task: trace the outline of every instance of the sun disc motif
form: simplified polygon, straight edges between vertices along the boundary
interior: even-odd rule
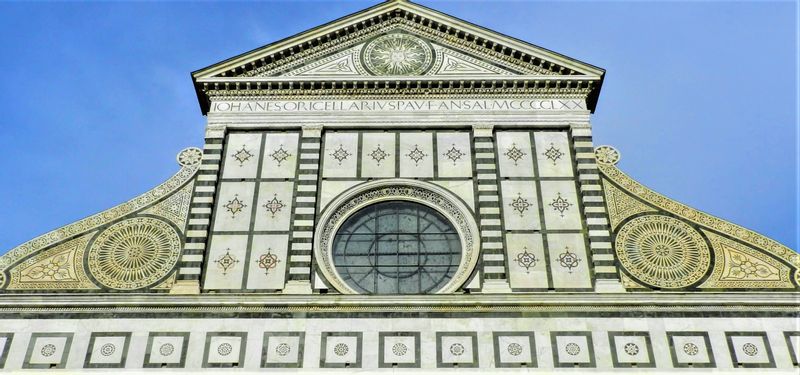
[[[434,60],[433,49],[429,43],[417,37],[403,33],[392,33],[377,38],[369,42],[362,50],[362,60],[367,70],[375,75],[388,75],[403,76],[424,74],[432,65]]]
[[[615,245],[618,258],[625,269],[638,279],[653,286],[661,288],[685,288],[699,281],[710,267],[710,252],[705,241],[697,231],[687,224],[671,217],[660,215],[646,215],[634,219],[624,225],[618,232]]]
[[[88,264],[90,272],[101,284],[114,289],[130,290],[137,289],[153,284],[174,268],[180,254],[181,242],[177,232],[167,223],[157,219],[145,217],[138,217],[116,223],[99,234],[88,252]]]

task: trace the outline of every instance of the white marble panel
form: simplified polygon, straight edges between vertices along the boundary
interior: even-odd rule
[[[350,177],[355,178],[357,173],[358,147],[358,133],[350,133],[327,132],[325,136],[324,148],[323,177]]]
[[[98,336],[95,339],[91,354],[89,363],[94,364],[117,364],[121,363],[124,355],[125,344],[126,338],[123,336]]]
[[[248,263],[247,289],[269,289],[276,290],[283,289],[285,280],[285,271],[287,263],[287,249],[289,242],[289,235],[254,235],[252,241],[250,259]]]
[[[69,355],[65,350],[67,339],[66,337],[53,337],[41,336],[34,339],[34,342],[29,361],[30,364],[56,364],[60,363],[63,357]]]
[[[358,357],[358,352],[361,348],[358,347],[358,340],[356,336],[328,336],[326,341],[325,356],[325,362],[331,364],[357,363]]]
[[[750,364],[765,364],[770,362],[763,336],[736,336],[731,336],[730,338],[735,356],[735,363]]]
[[[400,133],[400,177],[410,177],[429,178],[433,177],[433,161],[435,157],[433,154],[432,133]]]
[[[537,230],[541,228],[538,200],[535,181],[502,180],[501,185],[502,202],[505,230]]]
[[[321,186],[319,196],[320,208],[321,206],[320,213],[324,210],[329,203],[339,195],[350,188],[365,181],[335,181],[323,180]]]
[[[297,363],[300,352],[300,336],[288,336],[274,335],[269,337],[267,346],[266,357],[266,363],[279,363],[290,364]]]
[[[261,175],[261,178],[294,178],[296,174],[298,155],[298,143],[299,135],[296,133],[266,133]]]
[[[222,178],[255,178],[256,176],[260,154],[262,133],[230,133],[227,142],[225,149],[225,156],[224,169],[222,172]]]
[[[472,163],[470,134],[465,132],[438,132],[437,138],[438,175],[440,178],[463,177],[472,177],[473,173],[472,168]]]
[[[554,288],[591,288],[591,280],[589,270],[589,261],[587,257],[584,238],[582,234],[577,233],[575,234],[548,234],[547,236],[549,257],[553,283]]]
[[[458,335],[449,336],[445,335],[441,337],[441,343],[442,363],[448,364],[461,363],[474,363],[474,351],[478,348],[472,348],[472,336]]]
[[[151,349],[147,363],[167,364],[180,363],[183,350],[184,336],[155,336],[152,340],[152,344]]]
[[[396,133],[389,133],[383,132],[379,133],[373,132],[366,132],[362,134],[362,149],[361,176],[365,178],[387,178],[396,177],[395,164],[397,159],[395,143],[396,143]]]
[[[213,231],[248,231],[250,227],[255,182],[220,182],[218,199],[215,208],[215,217]]]
[[[498,337],[498,343],[499,359],[501,363],[524,363],[528,364],[532,363],[532,356],[531,358],[532,349],[530,345],[530,336],[522,336],[504,335]]]
[[[576,189],[575,182],[571,181],[541,181],[540,184],[542,192],[542,203],[544,206],[544,214],[546,229],[551,230],[582,230],[582,224]]]
[[[441,186],[450,191],[464,201],[469,208],[475,211],[475,194],[473,180],[437,180],[432,182],[437,185]]]
[[[696,336],[672,336],[672,342],[678,363],[686,364],[690,363],[697,364],[701,364],[710,362],[704,336],[700,335]]]
[[[243,275],[243,271],[245,267],[247,242],[247,235],[222,235],[216,234],[211,237],[210,244],[210,248],[204,281],[204,289],[241,289]]]
[[[540,233],[508,233],[506,236],[506,244],[510,277],[510,286],[513,288],[537,288],[544,289],[548,288],[547,268],[544,251],[542,236]]]
[[[651,360],[648,351],[646,340],[644,336],[616,336],[614,339],[614,346],[613,350],[615,350],[618,363],[647,363]]]
[[[589,347],[587,337],[582,335],[566,335],[562,336],[556,336],[556,346],[558,347],[553,349],[557,351],[558,362],[563,363],[591,363],[591,352],[593,349]]]
[[[534,132],[535,146],[537,154],[536,156],[538,165],[539,177],[569,177],[573,176],[573,167],[567,133],[562,131],[558,132],[540,132]]]
[[[242,338],[238,336],[213,336],[209,338],[208,356],[207,361],[210,365],[214,363],[220,364],[239,363],[240,351],[243,344],[242,342]]]
[[[292,216],[292,202],[294,183],[290,181],[282,181],[278,182],[263,182],[259,184],[259,192],[254,229],[258,231],[285,231],[289,230]]]
[[[69,352],[65,351],[67,343],[67,337],[53,337],[41,336],[34,339],[33,348],[29,362],[32,364],[49,364],[60,363],[63,356],[68,356]]]
[[[534,177],[532,151],[529,132],[517,132],[503,131],[496,133],[496,155],[499,165],[499,172],[501,177]]]
[[[390,364],[393,363],[414,363],[416,360],[416,349],[415,344],[416,337],[412,336],[386,336],[384,339],[384,351],[383,355],[384,363]]]

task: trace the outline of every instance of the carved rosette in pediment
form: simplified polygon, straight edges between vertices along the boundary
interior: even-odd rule
[[[337,52],[321,54],[324,56],[285,73],[277,73],[278,76],[319,77],[405,76],[461,76],[465,75],[488,76],[507,76],[521,74],[510,67],[502,67],[488,62],[485,56],[466,54],[419,36],[398,28],[397,30],[375,37],[357,45]]]

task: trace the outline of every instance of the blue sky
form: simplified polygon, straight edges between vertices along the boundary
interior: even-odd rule
[[[170,177],[178,168],[173,158],[184,147],[202,145],[204,119],[199,112],[189,72],[370,6],[377,1],[290,1],[282,2],[162,2],[0,3],[0,70],[4,71],[0,93],[0,182],[0,253],[36,236],[135,197]],[[621,169],[649,187],[672,198],[774,238],[793,249],[798,249],[796,8],[794,2],[671,2],[419,1],[423,5],[607,69],[607,74],[593,122],[596,144],[612,144],[622,152]]]

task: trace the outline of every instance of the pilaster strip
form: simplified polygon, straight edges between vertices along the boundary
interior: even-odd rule
[[[316,207],[318,183],[317,177],[321,158],[321,126],[305,126],[302,130],[299,147],[299,153],[298,178],[294,186],[294,196],[291,233],[288,261],[288,281],[311,282],[311,265],[314,221],[316,216]]]
[[[216,192],[223,149],[224,131],[206,132],[201,164],[191,200],[189,211],[190,220],[186,233],[186,242],[178,263],[178,280],[184,280],[199,281],[206,250],[214,199]]]
[[[596,279],[619,280],[615,257],[610,245],[611,237],[608,216],[603,197],[603,192],[592,144],[591,127],[570,127],[573,149],[576,156],[579,189],[579,193],[587,223],[589,246]]]
[[[482,270],[484,280],[503,281],[507,284],[507,262],[503,242],[502,209],[498,192],[499,184],[496,167],[497,164],[493,128],[484,126],[478,127],[473,127],[474,163],[477,185],[477,209],[479,213],[479,224],[481,239],[481,248]]]

